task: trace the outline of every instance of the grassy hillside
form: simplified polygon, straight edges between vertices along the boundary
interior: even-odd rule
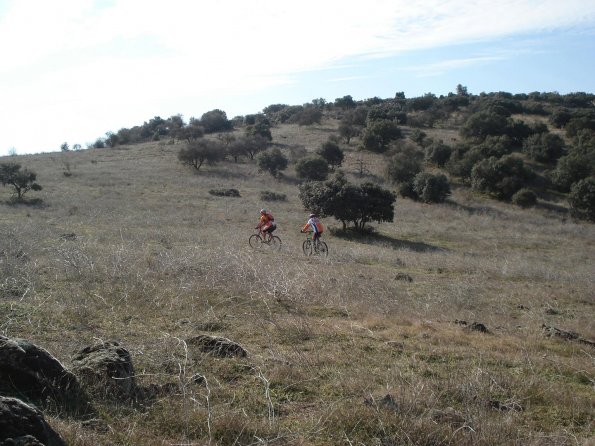
[[[68,365],[75,351],[101,340],[118,340],[131,353],[140,386],[173,384],[169,391],[152,400],[118,404],[95,401],[106,428],[97,429],[47,408],[45,416],[70,445],[336,444],[355,445],[495,445],[587,445],[594,435],[594,350],[591,345],[546,334],[543,325],[577,333],[584,339],[595,340],[594,303],[595,228],[544,207],[529,211],[455,187],[450,201],[435,206],[398,198],[394,223],[376,224],[374,234],[352,238],[324,235],[331,251],[327,259],[302,255],[299,229],[307,215],[300,202],[292,164],[279,181],[259,171],[253,162],[224,162],[195,172],[176,161],[181,145],[158,142],[103,149],[15,157],[15,161],[36,172],[43,191],[29,193],[44,200],[36,206],[7,204],[9,188],[0,188],[0,335],[30,339]],[[315,150],[338,126],[330,119],[317,126],[280,125],[273,128],[273,140],[288,154]],[[253,251],[247,243],[262,207],[270,208],[278,221],[283,247],[279,253]],[[246,358],[217,358],[194,349],[186,340],[199,334],[219,335],[240,343],[249,353]],[[344,167],[350,181],[358,181],[355,160],[365,157],[370,177],[382,183],[383,156],[355,151],[355,144],[346,148]],[[262,189],[286,194],[288,201],[265,203],[258,198]],[[217,197],[207,193],[212,188],[237,188],[242,198]],[[336,228],[341,224],[328,218],[325,225]],[[199,383],[191,378],[198,373],[207,379]]]

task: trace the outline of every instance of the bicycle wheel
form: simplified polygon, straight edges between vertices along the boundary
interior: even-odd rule
[[[302,246],[304,254],[304,255],[309,256],[312,254],[312,244],[310,239],[308,239],[304,241]]]
[[[277,236],[272,236],[271,240],[268,242],[271,250],[278,251],[281,249],[282,244],[281,239]]]
[[[254,234],[250,236],[249,240],[249,244],[252,248],[257,249],[259,249],[262,245],[263,241],[259,234]]]
[[[318,253],[323,256],[328,256],[328,245],[324,242],[320,242],[318,248]]]

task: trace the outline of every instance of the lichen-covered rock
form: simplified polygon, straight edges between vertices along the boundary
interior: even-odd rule
[[[0,446],[46,446],[36,438],[30,435],[26,435],[14,438],[8,438],[3,441],[0,441]]]
[[[451,407],[447,407],[447,408],[443,410],[437,409],[432,409],[429,414],[433,420],[440,423],[449,424],[455,427],[459,427],[464,425],[467,423],[465,417],[460,413]]]
[[[462,325],[466,331],[476,331],[484,333],[489,333],[489,331],[486,326],[482,323],[480,322],[474,322],[470,324],[468,324],[468,322],[464,320],[460,320],[456,319],[454,322],[455,324]]]
[[[42,413],[38,410],[26,404],[19,399],[0,396],[0,446],[35,446],[39,445],[50,446],[66,446],[64,440],[49,425],[45,420]]]
[[[206,335],[199,335],[185,341],[190,345],[198,347],[202,352],[211,354],[222,357],[230,357],[234,356],[243,357],[247,356],[247,351],[240,345],[226,338]]]
[[[44,349],[24,339],[10,338],[0,335],[0,390],[4,395],[23,396],[30,400],[42,403],[50,399],[65,409],[71,410],[76,407],[80,410],[84,409],[87,405],[86,399],[74,374],[69,371],[54,357]]]
[[[570,331],[564,330],[551,326],[547,326],[544,324],[542,324],[542,328],[547,337],[551,337],[549,336],[559,337],[570,341],[574,341],[595,347],[595,341],[589,340],[584,338],[577,333]]]
[[[108,341],[84,348],[75,355],[72,362],[72,370],[76,375],[87,392],[101,398],[131,399],[135,397],[137,390],[134,369],[130,353],[117,342],[113,341]]]
[[[395,280],[410,282],[414,281],[413,280],[412,278],[409,274],[398,272],[400,273],[397,273],[394,279]]]

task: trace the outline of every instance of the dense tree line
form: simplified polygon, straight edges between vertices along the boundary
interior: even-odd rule
[[[340,118],[339,133],[347,145],[357,137],[360,149],[386,154],[386,177],[396,184],[401,195],[424,201],[443,201],[450,192],[447,175],[480,192],[524,206],[534,205],[539,197],[550,188],[567,193],[580,189],[585,197],[589,195],[587,185],[595,175],[595,95],[580,92],[563,95],[552,93],[513,94],[505,92],[470,95],[464,86],[458,85],[455,93],[438,97],[430,93],[409,99],[399,92],[391,99],[374,98],[362,101],[353,101],[351,97],[336,98],[334,112]],[[453,145],[429,139],[423,129],[443,126],[458,129],[460,139]],[[595,208],[595,203],[584,198],[574,200],[570,197],[575,214],[589,216],[588,208]],[[403,141],[404,135],[401,127],[405,125],[413,129],[408,138],[414,144],[413,148]],[[432,174],[426,171],[431,168],[443,169],[444,173]],[[438,189],[439,193],[427,193],[431,189]],[[582,181],[581,187],[573,187]]]
[[[331,171],[340,167],[343,159],[341,144],[384,155],[387,179],[394,184],[401,195],[426,202],[441,202],[450,195],[450,181],[456,181],[481,193],[524,206],[534,205],[550,188],[568,194],[574,214],[592,218],[594,205],[591,192],[595,171],[595,95],[581,92],[562,94],[555,92],[533,92],[526,94],[513,94],[505,92],[470,94],[465,86],[457,85],[455,92],[440,96],[430,93],[408,99],[403,92],[397,92],[393,98],[382,99],[377,97],[361,100],[346,95],[329,102],[321,98],[302,105],[272,104],[258,113],[229,120],[224,111],[217,109],[205,113],[199,118],[190,118],[187,124],[179,114],[165,119],[157,116],[139,126],[108,133],[94,143],[93,147],[107,147],[167,138],[187,144],[179,153],[179,160],[199,169],[205,163],[214,163],[226,158],[237,162],[241,158],[256,162],[261,169],[277,177],[289,164],[284,152],[271,146],[272,138],[271,128],[278,124],[317,125],[327,116],[338,120],[337,135],[308,157],[297,161],[296,174],[304,180],[324,181]],[[458,129],[459,138],[454,143],[428,138],[425,129],[439,127]],[[228,133],[235,128],[242,128],[241,135]],[[218,135],[218,139],[205,138],[212,134]]]

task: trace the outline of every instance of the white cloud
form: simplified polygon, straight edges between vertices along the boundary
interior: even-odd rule
[[[451,70],[489,62],[492,62],[505,59],[505,56],[480,56],[476,57],[459,59],[449,59],[438,62],[421,65],[403,67],[399,70],[415,72],[418,76],[423,77],[437,76]]]
[[[360,80],[370,78],[370,76],[346,76],[348,77],[344,77],[332,78],[327,81],[329,82],[346,82],[356,80]]]
[[[57,123],[47,129],[46,139],[54,145],[71,134],[92,136],[110,128],[117,117],[121,118],[120,125],[133,125],[137,116],[161,101],[208,95],[235,95],[259,91],[270,86],[289,84],[293,73],[326,68],[353,56],[382,57],[396,52],[440,46],[595,22],[595,2],[580,0],[503,0],[496,2],[489,0],[423,0],[419,1],[391,0],[348,1],[334,0],[302,0],[298,2],[271,0],[200,2],[188,0],[115,0],[107,3],[90,0],[21,0],[11,2],[0,17],[0,72],[1,122],[8,123],[9,131],[0,136],[0,155],[14,145],[40,149],[39,136],[26,133],[27,123],[42,112],[51,112]],[[435,72],[449,65],[475,63],[481,59],[452,61],[431,67]],[[76,132],[59,122],[77,122]]]
[[[372,0],[367,2],[329,0],[323,1],[303,0],[299,2],[272,0],[201,2],[182,0],[159,1],[149,0],[122,0],[113,2],[113,7],[97,9],[93,0],[60,0],[51,2],[23,0],[16,2],[0,21],[0,41],[12,43],[0,47],[0,60],[11,61],[0,70],[43,61],[47,58],[66,53],[75,55],[120,40],[148,37],[187,65],[195,66],[200,62],[208,70],[234,67],[241,72],[256,74],[284,73],[321,66],[351,55],[407,50],[562,26],[570,26],[576,23],[595,20],[595,3],[582,0],[547,1],[428,0],[412,2],[406,1]]]

